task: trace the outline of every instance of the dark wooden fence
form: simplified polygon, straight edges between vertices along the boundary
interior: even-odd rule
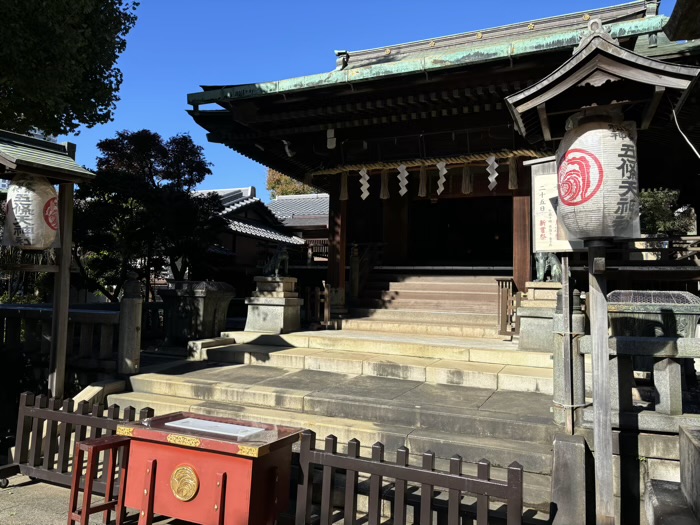
[[[360,458],[360,441],[353,439],[347,443],[347,454],[337,453],[337,438],[331,435],[325,438],[325,450],[316,449],[315,434],[308,430],[303,432],[300,450],[300,476],[297,494],[296,525],[306,525],[311,523],[314,486],[312,480],[312,469],[316,466],[322,467],[322,476],[320,500],[320,525],[330,525],[334,520],[334,497],[337,470],[344,470],[346,474],[342,507],[345,525],[355,525],[357,521],[358,478],[361,473],[369,476],[368,514],[367,525],[380,525],[382,499],[388,497],[384,483],[387,478],[393,479],[393,525],[406,525],[409,502],[414,487],[420,487],[420,494],[413,521],[422,525],[433,525],[433,512],[438,503],[434,493],[436,489],[443,489],[448,491],[447,514],[447,525],[459,525],[463,514],[462,497],[466,494],[476,495],[476,517],[478,525],[487,525],[489,518],[489,500],[491,496],[507,503],[507,525],[521,525],[523,507],[522,502],[522,467],[515,462],[508,467],[507,481],[490,480],[490,463],[483,459],[478,465],[478,477],[462,475],[462,458],[456,455],[450,459],[450,473],[435,471],[435,455],[429,451],[422,455],[422,468],[409,465],[409,450],[405,447],[398,448],[396,463],[384,462],[384,444],[378,443],[372,446],[372,458]]]
[[[36,397],[31,393],[23,393],[20,399],[18,422],[13,463],[0,467],[0,481],[19,473],[41,480],[70,487],[73,469],[77,467],[83,469],[84,465],[72,465],[75,442],[90,438],[113,435],[120,422],[136,420],[136,410],[132,407],[126,407],[120,415],[120,407],[114,404],[108,408],[106,414],[103,405],[79,402],[76,407],[72,399],[67,399],[62,404],[59,400],[41,395]],[[105,489],[105,479],[95,481],[94,492],[103,494]],[[139,418],[153,417],[153,409],[147,408],[140,411]],[[104,468],[102,478],[107,474]]]

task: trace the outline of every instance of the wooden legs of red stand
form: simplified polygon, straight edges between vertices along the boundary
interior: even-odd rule
[[[154,458],[147,461],[147,466],[145,474],[145,478],[143,486],[146,487],[142,496],[142,502],[139,517],[138,525],[152,525],[155,490],[155,486],[157,462]]]
[[[77,443],[73,463],[73,475],[70,498],[70,505],[68,519],[68,525],[73,525],[76,521],[81,525],[87,525],[90,515],[104,511],[104,523],[108,524],[112,508],[117,512],[117,525],[121,525],[124,517],[123,494],[126,484],[126,467],[128,460],[130,438],[118,436],[106,436],[101,438],[91,439]],[[105,498],[104,502],[93,506],[91,505],[92,491],[101,452],[105,452],[108,458],[104,467],[106,469]],[[117,453],[121,447],[123,451],[120,467],[121,471],[121,479],[118,500],[112,499]],[[82,475],[82,467],[85,454],[87,454],[87,466],[83,490],[84,491],[82,508],[78,510],[77,505]]]

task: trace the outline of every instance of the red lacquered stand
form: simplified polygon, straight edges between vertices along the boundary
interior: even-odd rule
[[[205,525],[273,525],[281,511],[288,507],[292,445],[298,440],[301,429],[233,420],[186,413],[176,413],[118,427],[117,434],[131,438],[125,500],[126,507],[139,510],[139,525],[151,524],[155,514]],[[214,434],[196,429],[200,425],[205,426],[207,421],[244,427],[255,434],[247,438],[239,436]],[[168,426],[185,420],[194,424],[193,428],[185,430]]]

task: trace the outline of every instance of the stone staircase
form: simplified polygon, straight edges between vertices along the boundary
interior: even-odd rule
[[[350,319],[343,321],[343,329],[350,330],[389,332],[407,334],[437,335],[471,337],[497,337],[497,285],[495,277],[464,275],[418,275],[406,273],[395,273],[375,272],[371,276],[350,314]]]
[[[109,402],[139,407],[150,406],[158,413],[185,411],[310,428],[320,436],[335,434],[340,444],[357,437],[367,455],[373,442],[384,442],[389,462],[400,445],[408,446],[417,464],[423,451],[432,450],[438,458],[438,468],[446,468],[450,456],[460,454],[470,464],[464,473],[476,473],[475,463],[485,457],[493,463],[493,477],[502,478],[508,464],[516,460],[524,466],[525,502],[532,510],[549,511],[554,426],[551,419],[552,363],[549,353],[518,351],[514,343],[490,338],[475,338],[355,330],[303,332],[281,335],[247,332],[227,332],[218,338],[191,343],[192,360],[131,377],[132,392],[109,396]]]

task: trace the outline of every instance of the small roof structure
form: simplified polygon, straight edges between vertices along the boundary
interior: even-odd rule
[[[289,195],[279,196],[266,205],[284,225],[288,227],[301,229],[316,228],[328,228],[329,204],[329,195],[325,193],[317,194]]]
[[[531,142],[561,138],[565,132],[564,123],[571,114],[581,111],[582,107],[615,106],[626,109],[625,118],[636,120],[639,129],[648,129],[661,106],[666,114],[679,110],[700,72],[700,68],[678,65],[647,58],[618,45],[604,28],[601,20],[596,19],[589,22],[590,34],[583,39],[572,57],[553,72],[528,88],[505,98],[506,103],[521,134]]]
[[[221,215],[227,219],[230,230],[236,233],[266,241],[291,245],[303,245],[305,240],[286,233],[284,225],[276,215],[256,196],[256,188],[252,186],[245,188],[235,188],[212,190],[200,190],[196,192],[200,194],[214,193],[218,194],[224,207]]]
[[[60,144],[37,138],[6,131],[0,129],[0,178],[12,178],[16,172],[22,172],[40,176],[47,176],[52,183],[69,182],[79,183],[92,180],[96,175],[75,163],[75,145],[68,143]]]

